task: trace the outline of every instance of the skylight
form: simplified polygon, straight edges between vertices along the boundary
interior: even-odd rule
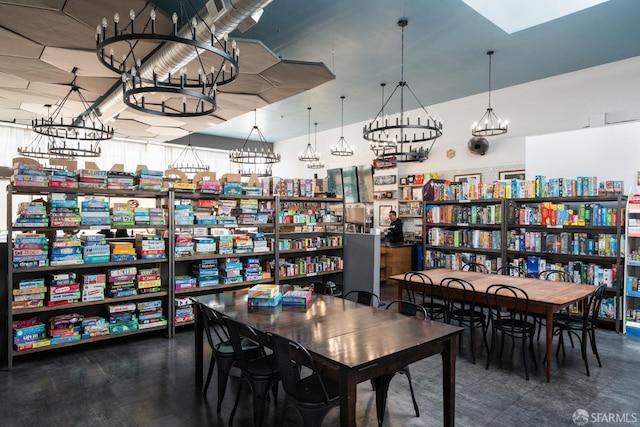
[[[518,0],[461,0],[497,26],[509,34],[560,18],[571,14],[608,1],[607,0]]]

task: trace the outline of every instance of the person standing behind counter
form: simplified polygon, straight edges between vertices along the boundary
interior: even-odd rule
[[[401,243],[404,241],[403,228],[403,223],[401,219],[397,217],[397,212],[392,209],[389,213],[390,226],[387,232],[386,239],[384,239],[391,243]]]

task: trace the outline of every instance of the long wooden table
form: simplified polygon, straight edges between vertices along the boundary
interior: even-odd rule
[[[357,384],[366,380],[384,377],[411,363],[441,353],[443,362],[444,425],[453,427],[455,410],[455,366],[457,335],[462,332],[461,328],[433,321],[423,321],[394,312],[367,306],[328,295],[314,294],[312,306],[306,310],[292,307],[260,308],[255,309],[247,307],[247,293],[242,291],[196,297],[197,302],[208,306],[257,329],[285,336],[302,344],[312,353],[316,362],[324,367],[324,373],[338,382],[340,389],[340,426],[356,426]],[[203,380],[203,318],[196,316],[195,345],[196,383],[201,385]]]
[[[484,295],[488,287],[494,284],[505,284],[519,287],[527,293],[529,300],[529,311],[535,314],[544,315],[546,320],[546,371],[547,381],[551,380],[551,360],[553,337],[553,314],[565,307],[579,301],[586,303],[588,298],[595,290],[596,286],[564,282],[548,281],[536,278],[518,277],[439,268],[421,271],[431,278],[436,286],[440,286],[440,282],[445,278],[457,278],[465,280],[473,284],[476,293]],[[404,274],[387,278],[399,282],[398,291],[398,299],[402,299],[403,290],[407,283],[404,279]],[[478,301],[485,301],[482,297]],[[418,281],[417,277],[414,281]]]

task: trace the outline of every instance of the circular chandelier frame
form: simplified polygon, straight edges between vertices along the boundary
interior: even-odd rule
[[[172,14],[173,34],[161,34],[156,32],[156,4],[150,12],[148,19],[140,32],[136,32],[136,13],[131,9],[129,23],[121,30],[119,24],[120,18],[118,14],[114,14],[114,33],[110,36],[107,31],[108,23],[105,17],[96,29],[97,55],[101,63],[109,69],[121,75],[124,104],[139,111],[151,114],[173,117],[194,117],[212,114],[217,108],[216,97],[217,87],[233,82],[239,75],[239,50],[234,39],[229,49],[228,36],[225,32],[220,40],[215,34],[215,26],[207,24],[196,11],[190,22],[178,30],[178,14]],[[140,44],[156,44],[158,49],[180,49],[186,51],[191,59],[182,61],[175,69],[168,69],[169,65],[158,66],[143,63],[142,53],[136,53],[136,47]],[[197,75],[183,66],[192,59],[197,59]],[[216,64],[221,63],[218,68],[202,59],[207,53],[212,54]],[[120,62],[115,58],[114,49],[126,51]],[[191,7],[196,10],[193,3],[189,0]],[[209,36],[204,35],[206,31],[210,32]],[[226,71],[229,63],[230,70]]]

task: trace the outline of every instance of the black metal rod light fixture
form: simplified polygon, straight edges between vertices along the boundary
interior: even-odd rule
[[[196,117],[213,113],[217,107],[216,101],[217,87],[235,81],[239,72],[239,50],[234,39],[230,44],[226,33],[216,35],[215,26],[204,21],[192,1],[187,1],[193,12],[191,19],[185,16],[186,8],[181,4],[182,14],[172,13],[172,31],[168,34],[157,33],[156,23],[158,5],[147,1],[141,12],[130,11],[130,22],[121,26],[119,13],[114,14],[112,35],[108,34],[108,22],[105,17],[96,29],[97,55],[101,63],[109,69],[121,75],[124,103],[131,108],[147,113],[175,117]],[[171,71],[161,72],[157,67],[144,62],[150,44],[156,46],[153,50],[181,49],[185,59]],[[149,17],[143,25],[136,21],[143,12]],[[193,58],[196,65],[185,66]]]
[[[49,139],[47,153],[65,157],[97,157],[101,156],[100,142],[112,139],[114,135],[114,129],[107,125],[103,124],[97,111],[92,108],[82,93],[80,88],[76,83],[78,69],[74,67],[72,71],[74,77],[70,84],[71,88],[64,98],[54,105],[56,106],[51,113],[51,106],[49,105],[48,117],[32,120],[32,131]],[[76,116],[70,115],[65,118],[66,103],[70,100],[72,93],[77,97],[84,112]]]
[[[335,156],[351,156],[355,153],[353,149],[348,143],[344,137],[344,102],[345,96],[340,96],[342,105],[341,110],[341,136],[337,144],[331,147],[331,154]]]
[[[201,160],[197,152],[190,142],[189,142],[178,155],[173,163],[169,164],[168,167],[172,169],[177,169],[185,173],[196,173],[209,171],[210,167]]]
[[[325,162],[319,159],[318,160],[307,162],[307,168],[312,169],[321,169],[325,167]],[[318,122],[314,123],[315,129],[315,136],[314,149],[317,154],[317,132]]]
[[[308,142],[306,147],[304,151],[298,154],[298,160],[306,162],[312,162],[320,160],[320,155],[315,151],[311,145],[310,141],[311,133],[311,107],[308,107]]]
[[[249,176],[254,174],[260,177],[268,177],[272,175],[272,165],[281,161],[281,154],[273,151],[272,145],[268,143],[257,125],[257,111],[254,109],[254,125],[241,148],[232,150],[229,154],[230,162],[238,164],[239,172],[242,176]],[[257,146],[252,149],[249,147],[250,139],[254,132],[255,132],[260,144],[260,150]]]
[[[442,119],[431,115],[419,100],[404,78],[404,30],[408,23],[408,19],[402,18],[397,22],[402,30],[401,57],[401,79],[387,100],[383,102],[382,107],[375,117],[366,123],[363,128],[363,137],[372,143],[372,149],[386,151],[385,157],[393,157],[397,161],[422,161],[427,158],[436,139],[443,134],[443,124]],[[418,116],[411,117],[405,110],[405,89],[412,95],[418,106]],[[397,91],[400,95],[400,112],[390,116],[383,112]],[[427,148],[417,144],[432,141],[431,146]],[[386,149],[394,144],[396,148]]]
[[[35,139],[24,146],[17,147],[17,151],[19,155],[26,157],[37,159],[71,159],[71,156],[63,156],[52,153],[49,152],[49,145],[56,142],[52,137],[46,137],[38,133]]]
[[[491,50],[487,52],[489,59],[489,79],[488,102],[488,108],[482,117],[478,122],[474,122],[472,126],[472,136],[494,136],[503,134],[508,131],[508,120],[503,121],[496,115],[491,105],[491,97],[492,57],[495,51]]]

